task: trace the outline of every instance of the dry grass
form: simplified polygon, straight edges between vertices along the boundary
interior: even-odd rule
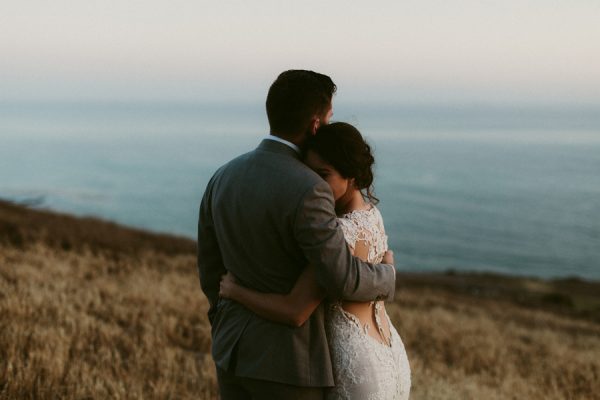
[[[215,379],[209,355],[210,339],[209,325],[205,319],[206,303],[200,294],[193,256],[167,256],[149,253],[135,259],[115,261],[102,255],[76,254],[36,246],[26,252],[0,247],[0,398],[215,398]]]
[[[207,303],[200,291],[195,266],[194,243],[185,239],[154,235],[97,221],[28,210],[0,202],[0,399],[42,398],[213,399],[217,397],[214,369],[209,353],[210,337],[206,316]],[[412,399],[590,399],[600,397],[600,324],[598,320],[600,285],[572,280],[556,282],[485,276],[404,274],[399,277],[400,286],[396,302],[388,305],[388,310],[405,343],[413,371]]]
[[[502,302],[485,300],[477,301],[429,289],[402,291],[397,302],[387,307],[390,315],[404,340],[413,370],[413,398],[438,399],[590,399],[600,394],[600,326],[592,322],[576,320],[531,309],[525,309]]]

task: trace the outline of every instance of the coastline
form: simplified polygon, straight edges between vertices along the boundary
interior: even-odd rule
[[[157,398],[167,393],[177,393],[177,397],[216,398],[216,383],[210,354],[210,327],[206,318],[207,301],[200,291],[195,265],[195,241],[186,238],[152,233],[93,218],[84,218],[31,208],[0,200],[0,324],[7,327],[0,335],[0,398],[58,395],[66,397],[138,397]],[[413,372],[412,398],[504,398],[510,393],[529,398],[567,398],[592,395],[600,390],[600,282],[573,278],[547,280],[485,273],[447,271],[443,273],[398,272],[396,301],[385,306],[406,345]]]
[[[28,243],[42,242],[47,246],[68,251],[79,251],[83,249],[108,251],[114,254],[133,254],[150,250],[171,255],[182,254],[195,255],[196,242],[188,237],[167,233],[160,233],[132,227],[95,217],[81,217],[62,212],[41,208],[31,207],[26,203],[22,204],[0,199],[0,243],[26,250]],[[518,304],[551,309],[557,312],[571,312],[584,318],[589,317],[600,322],[600,280],[593,280],[575,276],[556,278],[545,278],[523,275],[513,275],[491,272],[448,269],[444,271],[397,271],[397,286],[431,287],[468,296],[495,299],[515,299]]]

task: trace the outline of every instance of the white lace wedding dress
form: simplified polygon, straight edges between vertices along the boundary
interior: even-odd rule
[[[355,315],[344,310],[339,302],[329,304],[327,315],[327,326],[336,386],[328,391],[327,399],[384,400],[408,399],[411,385],[410,368],[404,346],[399,335],[389,319],[382,302],[371,303],[377,327],[363,325]],[[372,206],[367,210],[357,210],[338,218],[350,248],[354,248],[357,241],[365,241],[369,249],[367,262],[380,263],[387,248],[387,240],[381,215],[376,207]],[[385,339],[383,343],[368,334],[369,329],[377,329]],[[388,338],[384,334],[381,324],[381,318],[386,318],[391,332]]]

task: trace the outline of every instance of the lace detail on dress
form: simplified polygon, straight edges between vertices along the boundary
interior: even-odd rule
[[[374,338],[365,333],[352,314],[345,311],[337,302],[330,306],[327,316],[327,327],[332,357],[334,376],[336,386],[328,391],[327,400],[336,400],[343,399],[352,400],[356,399],[377,400],[405,400],[409,399],[411,383],[410,368],[405,349],[400,337],[386,314],[385,315],[389,323],[391,338],[391,346],[383,345]]]
[[[385,233],[383,222],[380,212],[375,206],[371,205],[371,208],[367,210],[356,210],[344,215],[338,219],[345,237],[346,241],[351,248],[354,249],[357,241],[364,241],[369,246],[369,252],[367,261],[371,263],[380,263],[383,257],[388,248],[387,241],[388,237]]]
[[[327,315],[327,328],[333,364],[335,387],[328,391],[327,398],[331,400],[336,399],[397,400],[405,400],[409,398],[411,382],[410,369],[405,349],[401,339],[386,313],[382,302],[372,302],[374,315],[379,333],[384,338],[380,317],[387,319],[390,331],[389,337],[385,337],[384,344],[368,334],[369,325],[362,326],[360,320],[353,314],[343,309],[340,301],[329,304]],[[357,210],[347,214],[338,219],[349,246],[354,249],[357,241],[364,240],[369,249],[367,261],[373,263],[380,263],[388,246],[381,215],[375,205],[367,210]]]

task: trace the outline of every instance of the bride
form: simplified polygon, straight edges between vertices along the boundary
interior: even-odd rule
[[[336,301],[329,302],[326,320],[329,346],[331,351],[336,387],[329,389],[327,399],[408,399],[410,390],[410,368],[403,343],[386,312],[383,301],[361,302]],[[370,147],[364,140],[359,131],[350,124],[338,122],[321,126],[315,135],[309,139],[305,162],[329,184],[334,196],[337,216],[347,243],[354,255],[369,263],[393,263],[391,252],[387,252],[387,240],[381,215],[375,205],[378,201],[372,193],[373,172],[371,167],[374,162]],[[324,292],[316,283],[314,266],[308,265],[289,294],[262,293],[239,285],[231,273],[223,276],[220,286],[220,296],[234,300],[266,319],[294,326],[301,326],[325,297]]]

